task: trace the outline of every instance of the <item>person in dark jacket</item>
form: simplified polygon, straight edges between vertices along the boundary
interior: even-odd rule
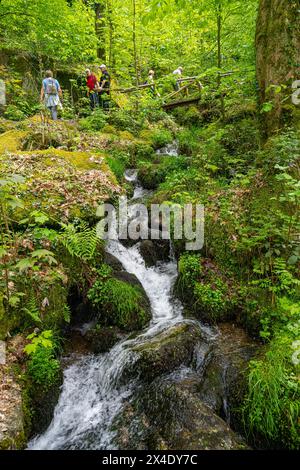
[[[102,100],[103,106],[103,108],[108,108],[109,106],[109,100],[105,99],[105,95],[110,95],[110,84],[111,78],[110,80],[110,75],[105,64],[100,65],[101,75],[99,86],[100,84],[99,92],[99,96]]]

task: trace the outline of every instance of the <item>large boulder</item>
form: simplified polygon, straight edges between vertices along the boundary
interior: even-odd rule
[[[247,445],[241,437],[233,432],[226,423],[219,417],[205,404],[199,398],[195,392],[193,381],[185,379],[173,382],[173,376],[166,376],[156,380],[149,386],[145,387],[133,401],[125,409],[115,422],[115,426],[117,430],[116,443],[121,449],[172,450],[240,450],[247,449]]]
[[[191,322],[182,322],[165,330],[158,334],[153,338],[144,343],[136,345],[132,349],[139,357],[132,367],[135,373],[139,375],[143,380],[150,381],[164,373],[171,371],[183,364],[188,366],[192,361],[195,347],[197,343],[201,341],[205,342],[205,338],[198,324]]]
[[[105,327],[98,325],[94,326],[96,327],[90,329],[84,335],[84,339],[90,351],[96,354],[108,352],[123,336],[119,330],[115,327]]]
[[[168,261],[170,254],[170,244],[169,240],[142,240],[139,245],[139,249],[147,267],[155,266],[159,261]]]
[[[198,387],[199,398],[217,414],[225,419],[229,423],[236,428],[240,428],[241,418],[239,409],[244,397],[247,385],[247,370],[249,362],[257,354],[258,348],[258,344],[247,335],[244,330],[231,324],[223,324],[218,327],[219,333],[214,340],[208,364],[200,372],[201,382]]]

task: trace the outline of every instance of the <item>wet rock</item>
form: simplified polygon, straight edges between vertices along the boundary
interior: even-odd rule
[[[118,329],[113,327],[104,327],[96,325],[97,326],[87,331],[84,337],[85,342],[88,344],[90,351],[96,354],[104,353],[110,350],[122,337],[122,335]]]
[[[124,269],[122,263],[113,255],[109,253],[105,252],[103,262],[104,260],[104,263],[110,266],[113,270],[114,271],[118,272],[119,271],[123,271]]]
[[[206,341],[199,325],[194,323],[179,323],[162,332],[143,344],[137,345],[132,350],[139,355],[138,359],[134,365],[134,372],[140,375],[143,380],[150,381],[161,374],[172,371],[177,367],[183,364],[188,365],[191,363],[195,346],[199,341]]]
[[[32,415],[31,426],[31,436],[37,435],[43,433],[47,429],[50,424],[52,420],[55,407],[59,399],[62,384],[63,380],[62,370],[60,370],[59,376],[55,382],[50,388],[46,390],[38,385],[35,385],[31,393],[31,407],[33,411]]]
[[[244,330],[231,324],[223,324],[219,326],[219,335],[215,338],[213,346],[213,351],[210,356],[210,360],[204,370],[201,384],[199,388],[199,397],[217,414],[225,419],[236,428],[240,428],[240,424],[241,418],[238,411],[243,400],[247,384],[247,378],[246,373],[249,362],[257,354],[259,346],[246,334]]]
[[[155,266],[158,261],[167,261],[169,258],[170,247],[169,240],[143,240],[140,242],[139,249],[141,254],[144,260],[147,267]]]
[[[196,384],[190,379],[174,382],[172,380],[172,376],[165,376],[154,381],[148,386],[142,390],[132,403],[128,405],[116,421],[118,427],[116,441],[122,449],[146,449],[152,450],[156,449],[171,450],[238,450],[247,449],[247,445],[241,437],[233,432],[225,422],[219,417],[205,404],[198,398],[196,391]]]

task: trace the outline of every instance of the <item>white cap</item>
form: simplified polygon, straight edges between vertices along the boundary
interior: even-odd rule
[[[101,69],[102,68],[106,68],[106,66],[107,65],[104,64],[100,65],[99,69],[100,68]]]

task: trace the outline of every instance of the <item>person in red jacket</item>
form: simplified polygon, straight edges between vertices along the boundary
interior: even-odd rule
[[[99,105],[98,92],[99,84],[96,76],[92,73],[90,69],[86,69],[86,83],[90,100],[90,105],[92,110],[93,109]]]

